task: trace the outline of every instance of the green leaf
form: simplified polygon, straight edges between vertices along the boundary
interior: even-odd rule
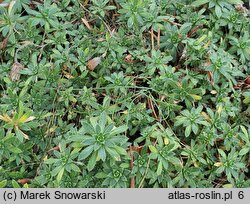
[[[23,134],[21,132],[18,128],[15,128],[15,134],[19,141],[22,142],[23,142]]]
[[[64,173],[65,168],[64,167],[58,172],[60,173],[58,173],[56,178],[58,182],[60,182]]]
[[[10,151],[16,154],[18,154],[22,153],[22,150],[14,146],[10,146],[9,149]]]
[[[95,177],[100,179],[107,178],[107,174],[103,172],[100,172],[96,174]]]
[[[190,125],[188,125],[185,130],[185,137],[189,137],[189,136],[191,133],[192,126]]]
[[[250,148],[244,147],[246,148],[241,149],[239,153],[240,156],[241,154],[241,156],[246,154],[250,152]]]
[[[246,128],[242,125],[240,125],[240,127],[246,138],[248,137],[248,132]]]
[[[98,158],[99,156],[101,160],[104,161],[106,160],[106,152],[104,148],[105,147],[101,147],[98,151]]]
[[[192,23],[187,22],[183,24],[179,29],[182,34],[185,34],[183,33],[187,34],[188,32],[192,27]],[[172,56],[171,55],[169,59],[171,59],[168,61],[172,60]]]
[[[220,6],[216,5],[215,8],[215,12],[218,18],[220,18],[222,15],[222,11]]]
[[[115,126],[114,130],[113,128],[110,134],[112,135],[116,135],[124,132],[127,130],[127,126],[125,125],[121,126],[116,128]]]
[[[27,141],[29,138],[29,136],[22,131],[17,127],[15,127],[15,132],[18,139],[22,142],[24,140],[20,138],[25,138]]]
[[[152,153],[158,153],[158,151],[155,146],[151,145],[149,145],[149,148]]]
[[[210,126],[210,124],[206,121],[197,121],[198,124],[201,124],[205,126]]]
[[[29,8],[27,5],[23,4],[22,6],[24,7],[27,13],[32,15],[36,16],[40,15],[40,13],[34,10]]]
[[[132,28],[134,24],[133,19],[132,15],[131,18],[130,16],[127,22],[127,26],[130,28]]]
[[[119,161],[121,160],[120,156],[114,148],[112,148],[106,147],[106,149],[107,151],[114,160]]]
[[[226,159],[227,157],[225,153],[222,149],[218,149],[218,151],[223,158]]]
[[[12,184],[13,188],[21,188],[21,186],[14,180],[12,180]]]
[[[35,26],[42,22],[43,21],[39,18],[31,18],[31,25],[34,26]]]
[[[100,115],[99,124],[101,128],[102,133],[103,132],[107,121],[107,114],[104,112]]]
[[[191,4],[191,5],[196,7],[200,6],[209,2],[209,0],[198,0],[196,1]]]
[[[227,184],[225,184],[221,187],[226,188],[233,188],[234,187],[233,184],[229,183]]]
[[[157,172],[157,175],[160,175],[162,173],[163,167],[161,160],[158,164],[157,170],[156,174]]]
[[[94,148],[94,146],[92,145],[85,148],[85,149],[81,151],[78,157],[78,161],[79,159],[80,161],[85,159],[93,152]]]
[[[201,100],[203,98],[201,96],[194,94],[190,94],[191,97],[195,100]]]
[[[23,114],[24,110],[24,106],[22,101],[19,101],[18,112],[18,118],[21,118]],[[27,115],[27,116],[28,119],[28,115]],[[27,114],[29,114],[27,113],[26,113]],[[25,116],[25,118],[26,118],[26,117]]]
[[[244,2],[240,0],[226,0],[231,4],[243,4]]]
[[[122,169],[130,168],[130,164],[128,163],[123,163],[118,167],[124,168]]]
[[[58,175],[58,174],[63,167],[62,165],[56,167],[51,171],[51,175],[54,176]]]
[[[217,174],[220,174],[225,170],[224,166],[220,166],[222,167],[219,167],[216,171]]]
[[[176,157],[172,157],[168,158],[168,161],[175,165],[176,166],[177,165],[181,165],[181,164],[180,160]]]
[[[181,125],[185,122],[186,118],[187,117],[177,116],[176,119],[176,121],[174,125],[176,126],[180,126]]]
[[[82,127],[86,132],[90,134],[95,133],[95,129],[94,128],[91,124],[84,122],[82,125]]]
[[[59,160],[57,159],[52,158],[45,160],[44,163],[47,164],[53,164],[57,161]]]
[[[97,153],[96,152],[92,154],[88,162],[87,167],[88,171],[92,171],[94,168],[96,164],[97,160]]]
[[[127,155],[127,151],[123,148],[118,146],[115,146],[114,148],[118,154],[123,155]]]
[[[4,180],[0,181],[0,188],[4,188],[7,184],[7,180]]]
[[[249,96],[245,97],[245,99],[243,101],[243,103],[247,104],[250,103],[250,96]]]
[[[106,6],[105,9],[108,10],[112,10],[116,9],[116,6]]]
[[[194,124],[192,124],[191,127],[192,127],[192,131],[196,134],[197,134],[199,129],[198,125]]]
[[[29,188],[29,184],[27,183],[26,182],[23,186],[23,188]]]
[[[81,172],[81,170],[76,164],[72,163],[71,162],[70,166],[73,171],[77,172]]]

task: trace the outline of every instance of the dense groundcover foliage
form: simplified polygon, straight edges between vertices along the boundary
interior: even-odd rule
[[[250,50],[248,1],[242,2],[238,0],[115,0],[20,0],[12,1],[0,1],[0,167],[0,187],[250,187],[249,159],[250,141],[249,109],[250,97],[249,56]]]

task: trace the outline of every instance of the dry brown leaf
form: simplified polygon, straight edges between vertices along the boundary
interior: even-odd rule
[[[244,16],[248,16],[248,9],[247,8],[242,5],[244,4],[237,4],[236,6],[235,4],[235,9],[239,12],[243,14]]]
[[[208,48],[211,43],[210,39],[209,41],[202,47],[206,49],[207,48]]]
[[[214,82],[213,73],[210,71],[207,72],[208,76],[208,80],[212,83],[210,84],[214,85]]]
[[[23,185],[27,183],[30,183],[32,180],[28,178],[24,178],[22,179],[18,179],[18,181],[17,182]]]
[[[12,122],[12,119],[6,114],[2,114],[4,115],[0,115],[0,120],[2,120],[8,123]]]
[[[5,49],[7,45],[8,39],[9,38],[5,38],[0,44],[0,50]]]
[[[110,34],[111,36],[112,37],[115,33],[115,29],[114,27]]]
[[[62,73],[65,78],[70,79],[74,78],[74,76],[73,76],[68,72],[63,70]]]
[[[55,151],[60,151],[60,147],[58,146],[56,146],[47,151],[50,152],[54,150]]]
[[[24,122],[26,122],[26,123],[31,121],[35,119],[35,117],[33,116],[31,116],[27,118]]]
[[[85,0],[83,4],[84,6],[88,5],[89,0]]]
[[[140,154],[141,151],[144,146],[137,146],[139,147],[135,146],[131,146],[130,149],[130,151],[134,151]]]
[[[190,37],[201,28],[202,28],[202,25],[199,25],[197,26],[192,29],[190,29],[192,30],[188,32],[187,35],[188,39]]]
[[[238,90],[239,89],[249,88],[250,84],[250,74],[245,80],[241,81],[239,81],[237,85],[234,86],[234,89]]]
[[[92,28],[89,23],[85,18],[80,19],[82,20],[86,27],[90,30],[92,30]]]
[[[9,5],[9,3],[5,3],[2,1],[0,1],[0,7],[8,7]]]
[[[158,121],[159,121],[159,117],[156,112],[151,98],[148,98],[148,103],[149,107],[152,111],[152,114],[154,118]]]
[[[238,82],[238,84],[236,84],[233,88],[236,90],[242,89],[244,86],[244,82]]]
[[[20,130],[20,131],[25,139],[29,140],[29,136]]]
[[[126,62],[131,64],[131,63],[135,62],[132,60],[132,56],[133,55],[129,54],[124,58]]]
[[[245,84],[250,85],[250,74],[244,81]]]
[[[173,25],[179,26],[183,26],[181,24],[171,21],[165,18],[164,17],[163,21],[167,22]]]
[[[13,0],[9,3],[8,10],[9,15],[10,15],[13,8],[16,2],[17,1]]]
[[[100,38],[95,41],[100,42],[102,42],[106,40],[104,38]]]
[[[68,79],[71,79],[75,77],[73,75],[72,77],[72,73],[71,75],[70,70],[67,66],[67,65],[64,64],[62,70],[62,76]]]
[[[96,57],[88,61],[87,66],[90,71],[93,71],[95,69],[98,64],[100,64],[101,60],[101,58],[100,57]]]
[[[17,62],[15,62],[12,66],[10,74],[10,77],[12,81],[16,81],[20,79],[20,73],[19,73],[21,69],[25,68],[24,67],[23,65]]]
[[[211,65],[211,60],[208,58],[204,64],[205,68],[206,67]]]
[[[130,166],[131,170],[133,169],[134,165],[134,157],[132,151],[132,146],[130,146],[129,151],[129,155],[131,158],[130,162]],[[131,177],[130,184],[130,188],[135,188],[135,177],[133,177],[135,176]]]

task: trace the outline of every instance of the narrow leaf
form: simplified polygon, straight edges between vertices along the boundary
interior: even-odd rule
[[[193,1],[192,6],[193,6],[197,7],[207,3],[210,1],[208,0],[198,0],[194,2]]]
[[[85,159],[93,152],[94,146],[92,146],[92,145],[87,147],[82,151],[81,152],[78,157],[79,160],[84,160]]]
[[[64,173],[65,168],[63,167],[59,172],[57,176],[57,181],[60,182]]]
[[[87,166],[88,171],[94,170],[92,169],[95,167],[97,159],[97,155],[95,151],[94,155],[93,153],[89,160]]]
[[[152,153],[158,153],[158,150],[156,149],[157,148],[152,145],[149,145],[149,148]]]
[[[4,180],[0,181],[0,188],[4,188],[7,184],[7,180]]]

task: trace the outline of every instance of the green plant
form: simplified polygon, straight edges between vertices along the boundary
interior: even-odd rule
[[[122,20],[125,19],[127,20],[127,24],[128,28],[133,28],[138,29],[140,25],[141,27],[143,24],[143,19],[147,14],[146,9],[147,1],[138,0],[132,1],[134,0],[128,0],[130,1],[125,1],[121,3],[121,7],[122,7],[119,11],[119,13],[123,14],[122,19]]]
[[[90,11],[91,10],[93,14],[98,14],[102,17],[106,16],[105,15],[105,10],[107,11],[116,9],[116,7],[111,5],[107,6],[107,5],[109,2],[109,0],[103,0],[105,1],[99,0],[93,0],[93,6],[90,7]]]
[[[53,152],[55,157],[56,158],[51,158],[47,160],[45,160],[45,164],[52,164],[53,169],[51,173],[52,178],[53,177],[56,176],[57,183],[61,181],[65,171],[66,171],[69,173],[73,172],[71,171],[79,172],[81,171],[79,167],[76,165],[76,161],[75,163],[74,160],[78,155],[78,151],[76,149],[74,152],[74,150],[70,152],[70,149],[66,149],[65,146],[60,144],[60,152],[56,151]]]
[[[32,129],[30,128],[33,128],[37,125],[34,123],[28,123],[31,121],[35,119],[35,117],[33,116],[31,116],[31,111],[24,113],[24,108],[22,102],[20,102],[19,105],[19,109],[18,113],[14,113],[11,119],[7,114],[0,115],[0,119],[4,121],[6,124],[2,127],[9,130],[10,131],[13,129],[15,132],[16,137],[22,142],[23,142],[23,138],[28,139],[30,137],[21,130],[28,131]]]
[[[237,153],[233,147],[229,154],[227,155],[223,150],[219,149],[218,150],[218,151],[220,155],[220,162],[213,164],[216,166],[218,166],[218,168],[216,171],[217,174],[221,174],[224,171],[229,181],[233,183],[235,178],[236,180],[239,178],[239,174],[240,170],[245,168],[245,166],[240,160],[238,157],[238,151]]]
[[[182,116],[178,116],[176,119],[176,121],[175,125],[178,126],[183,125],[185,128],[185,136],[188,137],[191,133],[192,132],[195,134],[197,134],[199,130],[199,124],[202,125],[207,126],[211,125],[206,121],[205,121],[204,117],[200,114],[203,108],[202,106],[199,106],[197,109],[193,108],[189,111],[188,110],[184,110],[181,112]]]
[[[222,15],[222,11],[225,9],[230,9],[230,5],[235,4],[239,4],[243,2],[240,0],[217,0],[219,1],[215,0],[210,1],[208,0],[197,0],[192,3],[193,6],[198,6],[209,3],[209,8],[214,8],[215,12],[215,15],[216,13],[217,17],[221,17]]]
[[[173,1],[143,0],[102,0],[84,1],[74,0],[52,1],[5,0],[6,7],[0,5],[0,187],[78,188],[109,187],[138,188],[199,187],[249,187],[249,130],[250,98],[249,83],[249,7],[247,1],[231,0],[177,0]]]
[[[106,162],[107,157],[109,157],[120,162],[122,154],[123,156],[127,155],[126,151],[121,146],[126,145],[126,137],[118,135],[126,131],[127,127],[125,126],[116,127],[112,124],[107,124],[108,120],[106,113],[102,113],[97,121],[96,117],[90,119],[90,123],[84,122],[82,123],[82,127],[76,137],[70,138],[74,141],[76,141],[80,144],[74,144],[79,148],[84,147],[84,149],[79,153],[78,158],[79,161],[85,160],[85,159],[90,156],[87,167],[90,172],[95,166],[97,161],[101,160]]]
[[[229,51],[230,53],[234,53],[236,52],[239,57],[240,55],[240,59],[243,63],[247,60],[250,60],[249,57],[250,41],[249,37],[249,33],[247,32],[246,31],[242,37],[241,35],[239,39],[235,38],[237,37],[230,36],[229,39],[231,40],[230,42],[233,46]]]

